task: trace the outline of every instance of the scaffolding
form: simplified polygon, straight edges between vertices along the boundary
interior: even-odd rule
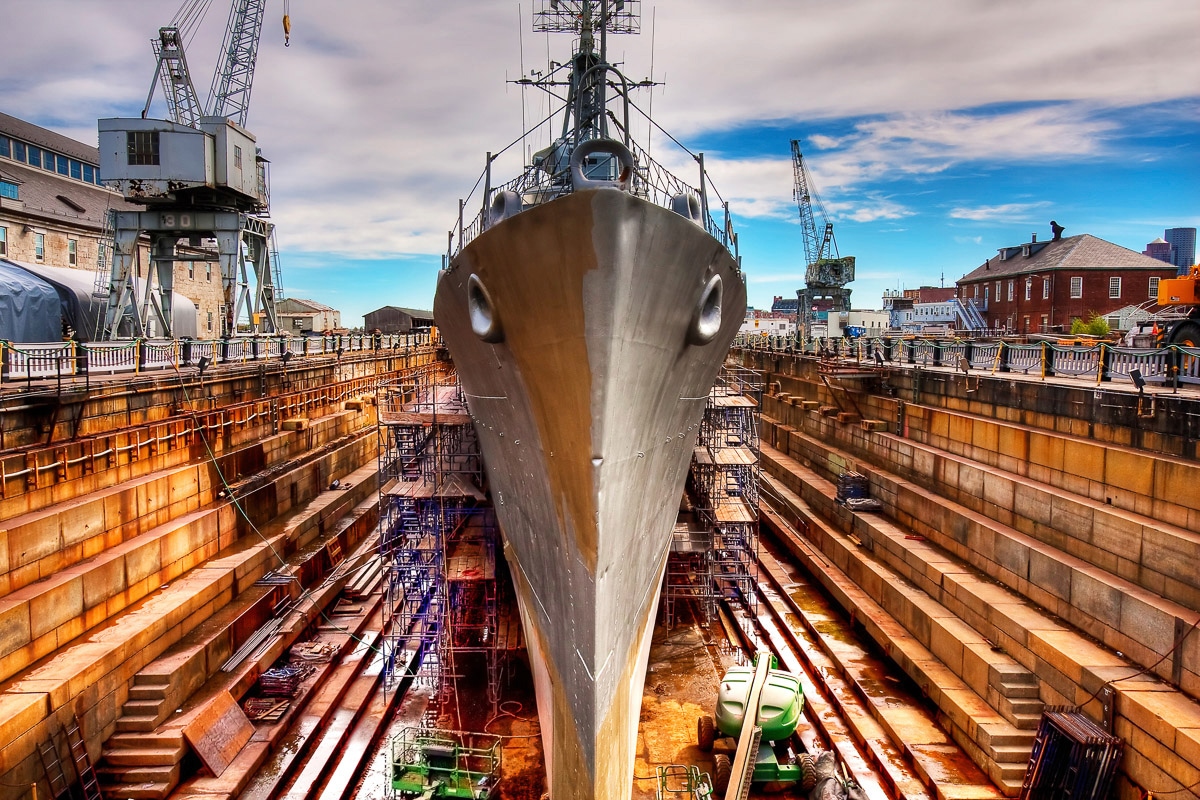
[[[381,386],[378,395],[380,451],[380,507],[379,550],[387,569],[386,594],[385,683],[392,688],[407,676],[433,689],[429,717],[432,722],[452,694],[456,652],[464,641],[487,655],[489,700],[497,702],[501,656],[495,651],[498,604],[495,563],[497,527],[486,497],[481,460],[474,430],[456,375],[433,368],[416,372],[408,378]],[[471,564],[463,566],[469,552]]]
[[[721,371],[707,401],[679,515],[674,531],[663,591],[663,622],[674,626],[680,600],[691,600],[706,622],[713,620],[722,601],[755,615],[756,607],[755,585],[757,577],[759,482],[759,417],[763,388],[761,376],[752,370],[726,365]]]

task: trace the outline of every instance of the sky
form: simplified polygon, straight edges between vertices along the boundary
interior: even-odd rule
[[[883,291],[952,283],[1004,247],[1050,235],[1049,220],[1139,251],[1168,228],[1200,226],[1200,2],[1183,0],[641,0],[641,34],[610,37],[610,56],[634,82],[650,78],[661,85],[635,91],[632,102],[693,153],[703,152],[712,188],[730,206],[753,306],[769,307],[774,296],[794,297],[804,278],[803,240],[794,197],[790,140],[799,140],[810,179],[834,228],[838,252],[857,258],[853,307],[878,309]],[[269,0],[247,126],[271,163],[272,202],[286,294],[338,307],[348,327],[382,304],[428,309],[460,198],[474,216],[486,155],[518,142],[493,164],[494,185],[518,174],[524,156],[548,143],[546,125],[520,143],[523,128],[548,114],[546,96],[510,82],[570,56],[571,35],[532,33],[530,0]],[[149,41],[179,10],[177,0],[5,0],[5,45],[0,50],[0,110],[95,146],[97,118],[140,115],[155,68]],[[186,48],[197,88],[206,96],[229,10],[228,0],[214,0]],[[697,184],[695,161],[658,130],[636,122],[634,130],[656,158],[691,185]],[[285,49],[281,21],[286,1],[293,29]],[[158,95],[149,116],[166,115]]]

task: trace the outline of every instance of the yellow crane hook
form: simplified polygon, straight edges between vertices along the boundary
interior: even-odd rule
[[[285,47],[290,47],[290,0],[284,4],[284,13],[282,22],[285,38]]]

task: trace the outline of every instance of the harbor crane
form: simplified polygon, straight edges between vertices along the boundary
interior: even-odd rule
[[[170,26],[162,27],[152,45],[158,63],[141,117],[102,119],[98,121],[101,175],[129,202],[146,207],[140,211],[114,211],[110,216],[113,251],[107,285],[98,285],[96,295],[107,298],[103,338],[175,336],[174,264],[179,261],[208,261],[211,257],[196,250],[203,240],[215,240],[222,282],[221,337],[276,332],[277,263],[273,270],[270,255],[273,226],[269,219],[268,164],[246,124],[266,0],[233,0],[207,106],[200,102],[186,58],[184,42],[207,10],[211,0],[186,0]],[[156,86],[160,83],[170,119],[148,118]],[[150,238],[150,266],[139,269],[138,242],[143,233]],[[180,252],[180,242],[191,245],[191,252]],[[289,33],[289,18],[284,16],[285,33]]]
[[[837,312],[848,311],[850,307],[850,290],[845,286],[854,280],[855,260],[853,256],[841,257],[838,252],[833,226],[809,177],[798,140],[791,140],[794,175],[794,197],[799,212],[806,262],[806,286],[798,290],[797,325],[810,330],[814,300],[832,299],[831,311]],[[814,204],[820,216],[823,230],[818,229],[813,210]]]

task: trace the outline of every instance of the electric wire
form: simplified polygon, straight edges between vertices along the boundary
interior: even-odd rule
[[[195,429],[205,447],[210,462],[235,509],[252,531],[265,545],[282,567],[287,567],[288,563],[280,554],[268,537],[255,525],[229,483],[209,442],[203,426],[195,425]],[[306,600],[325,622],[335,630],[345,635],[357,644],[366,647],[369,652],[386,657],[387,653],[384,649],[357,636],[347,628],[330,617],[309,590],[302,585],[295,574],[284,575],[299,588],[299,596],[296,600]],[[196,412],[182,372],[176,364],[174,368],[178,377],[188,409],[195,418]],[[300,611],[298,604],[290,609],[288,613]]]

